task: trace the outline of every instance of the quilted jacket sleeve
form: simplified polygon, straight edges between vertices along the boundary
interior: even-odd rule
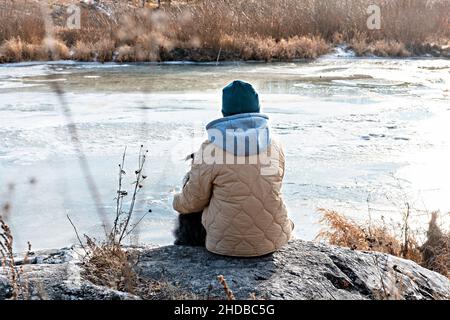
[[[283,146],[280,143],[279,146],[279,161],[280,161],[279,165],[281,170],[282,170],[281,177],[282,181],[284,179],[285,171],[285,155]]]
[[[202,211],[209,203],[212,194],[213,182],[213,165],[204,163],[194,163],[191,165],[191,169],[188,175],[188,180],[181,193],[174,195],[173,208],[177,211],[182,214],[192,213]],[[203,144],[201,150],[203,149]]]

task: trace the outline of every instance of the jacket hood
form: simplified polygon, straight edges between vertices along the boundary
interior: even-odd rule
[[[260,113],[244,113],[217,119],[209,123],[206,127],[208,138],[212,143],[226,151],[237,156],[245,156],[254,155],[266,150],[271,141],[268,116]]]

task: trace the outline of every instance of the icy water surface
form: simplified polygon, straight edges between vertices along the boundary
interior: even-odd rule
[[[328,56],[314,62],[269,64],[255,63],[198,64],[181,63],[165,64],[89,64],[71,62],[0,65],[0,192],[2,201],[10,201],[13,205],[9,221],[16,234],[16,247],[23,248],[29,239],[35,248],[61,247],[75,242],[74,232],[65,215],[69,214],[81,233],[101,236],[101,223],[80,170],[74,149],[67,134],[66,120],[51,86],[55,81],[63,86],[66,100],[70,107],[106,213],[113,217],[118,164],[124,147],[128,147],[126,187],[130,190],[132,173],[137,165],[136,155],[142,143],[150,151],[146,171],[149,177],[139,197],[136,219],[152,208],[139,226],[138,231],[129,241],[167,244],[172,242],[171,231],[176,214],[171,208],[171,199],[189,165],[183,161],[186,154],[195,150],[205,137],[203,129],[206,123],[220,116],[221,88],[235,78],[252,82],[260,93],[263,111],[270,116],[274,131],[286,146],[287,167],[284,194],[291,218],[295,221],[297,237],[313,239],[319,230],[317,207],[332,208],[364,221],[369,213],[390,220],[398,220],[405,200],[418,210],[418,223],[425,223],[428,218],[424,210],[450,210],[450,124],[450,60],[432,59],[403,60],[389,59],[362,59]],[[11,183],[15,185],[14,192],[8,191]]]

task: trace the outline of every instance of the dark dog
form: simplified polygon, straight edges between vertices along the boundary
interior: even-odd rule
[[[174,245],[197,246],[205,246],[206,235],[206,231],[202,224],[201,220],[202,216],[202,212],[194,212],[196,213],[182,214],[178,214],[178,219],[175,230],[173,232],[175,238]],[[183,183],[183,187],[185,186],[189,179],[188,173],[184,178]],[[185,160],[194,160],[194,154],[190,154]]]
[[[174,245],[197,246],[205,246],[206,235],[206,231],[201,222],[202,212],[195,212],[197,213],[181,214],[178,215],[178,222],[176,227],[173,233],[175,237]]]

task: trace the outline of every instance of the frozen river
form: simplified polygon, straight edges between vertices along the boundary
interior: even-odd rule
[[[124,147],[128,147],[128,184],[137,164],[136,156],[141,143],[150,150],[146,171],[149,177],[139,197],[136,219],[152,208],[129,241],[168,244],[172,241],[171,231],[176,214],[171,207],[171,199],[189,165],[183,161],[186,154],[195,150],[206,136],[203,129],[206,123],[220,116],[221,88],[235,78],[252,82],[260,93],[263,112],[269,115],[273,129],[285,146],[287,169],[284,187],[285,200],[296,226],[296,236],[305,239],[313,239],[319,230],[317,208],[323,207],[338,210],[356,219],[365,220],[368,213],[397,221],[406,201],[410,202],[416,213],[418,224],[428,221],[427,210],[450,211],[450,59],[360,59],[349,57],[328,56],[312,62],[262,64],[258,63],[194,64],[184,63],[160,64],[104,64],[68,62],[0,65],[0,202],[11,201],[12,209],[8,219],[16,235],[16,248],[24,248],[28,240],[37,248],[61,247],[76,242],[73,230],[66,217],[68,213],[81,233],[101,236],[101,223],[80,169],[61,108],[51,86],[52,82],[58,82],[64,89],[64,96],[70,107],[105,210],[113,219],[118,164]]]

